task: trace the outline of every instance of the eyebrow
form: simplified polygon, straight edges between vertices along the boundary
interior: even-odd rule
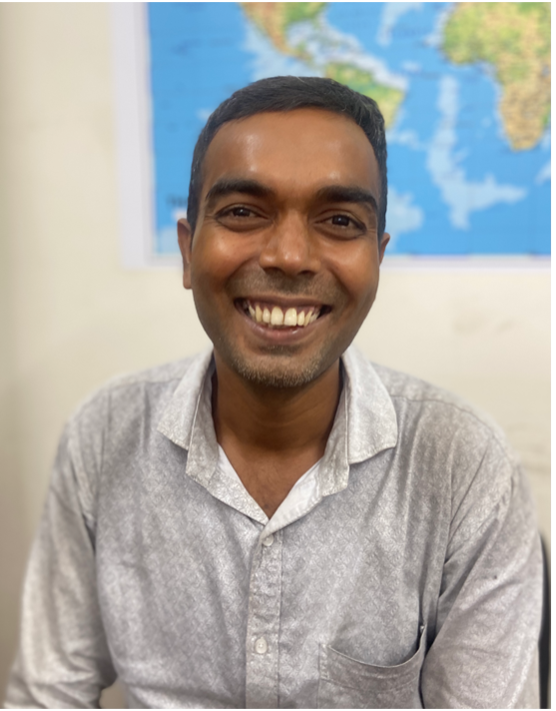
[[[210,205],[219,198],[235,193],[241,193],[261,198],[273,197],[277,194],[270,188],[255,180],[229,177],[219,179],[209,190],[205,199],[206,204]],[[364,204],[370,207],[375,214],[379,211],[376,199],[371,192],[357,186],[335,185],[329,185],[318,190],[315,196],[315,202],[340,202]]]
[[[371,207],[374,213],[378,213],[378,207],[376,199],[371,192],[356,186],[332,185],[324,187],[317,192],[316,196],[316,200],[322,202],[340,202],[366,204]]]
[[[250,195],[254,197],[264,198],[275,195],[274,191],[268,187],[255,180],[229,177],[231,178],[221,178],[211,187],[206,196],[205,203],[210,206],[215,201],[219,198],[235,193],[241,193]]]

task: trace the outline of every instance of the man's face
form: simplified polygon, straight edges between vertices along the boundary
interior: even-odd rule
[[[186,221],[179,221],[179,240],[184,262],[184,287],[191,288],[200,320],[215,348],[216,356],[244,379],[271,387],[300,387],[313,381],[335,365],[356,334],[375,299],[379,276],[379,268],[389,236],[385,234],[379,247],[377,231],[377,208],[380,198],[380,178],[374,152],[363,131],[352,120],[335,113],[314,109],[300,109],[284,113],[265,113],[225,124],[214,137],[205,157],[199,215],[193,238]]]

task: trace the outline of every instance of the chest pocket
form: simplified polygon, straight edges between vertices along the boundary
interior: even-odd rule
[[[410,659],[399,665],[388,667],[371,665],[350,658],[325,645],[321,645],[319,663],[320,673],[317,708],[348,708],[352,709],[373,708],[423,708],[420,692],[420,674],[425,654],[426,642],[426,630],[422,630],[418,651]]]

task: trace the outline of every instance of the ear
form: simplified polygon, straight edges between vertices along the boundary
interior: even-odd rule
[[[192,244],[192,230],[186,218],[180,218],[177,223],[178,239],[179,246],[182,257],[183,267],[183,286],[187,289],[191,289],[191,266]]]
[[[382,237],[379,247],[379,264],[381,264],[383,259],[386,248],[387,245],[390,240],[390,234],[385,232]]]

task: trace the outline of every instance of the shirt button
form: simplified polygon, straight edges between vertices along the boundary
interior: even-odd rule
[[[265,654],[268,650],[268,645],[264,637],[261,637],[256,640],[255,645],[255,649],[256,653],[261,654]]]
[[[264,539],[263,538],[262,545],[264,545],[265,547],[269,547],[273,544],[274,538],[275,537],[271,534]]]

